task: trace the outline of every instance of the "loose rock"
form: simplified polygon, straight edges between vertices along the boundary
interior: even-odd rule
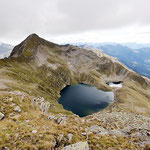
[[[104,130],[104,128],[100,127],[97,125],[93,125],[87,129],[85,130],[89,133],[90,132],[97,133]]]
[[[87,142],[80,142],[70,145],[67,146],[62,149],[63,150],[89,150],[89,146]]]
[[[37,130],[33,130],[32,133],[35,134],[37,133]]]
[[[20,113],[21,112],[21,108],[18,106],[17,105],[14,109],[15,112],[19,112]]]
[[[67,136],[68,137],[68,141],[69,143],[72,139],[73,138],[73,134],[69,133]]]
[[[64,117],[60,117],[53,120],[56,122],[56,123],[61,125],[66,123],[65,119],[66,121],[66,118]]]
[[[4,119],[5,115],[4,114],[0,112],[0,120]]]
[[[49,115],[48,118],[48,120],[51,120],[55,118],[55,116],[51,115]]]

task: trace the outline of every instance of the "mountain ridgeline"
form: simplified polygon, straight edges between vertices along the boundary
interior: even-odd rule
[[[2,69],[5,70],[5,74],[7,74],[7,79],[2,80],[2,84],[1,89],[13,89],[13,88],[34,94],[39,94],[44,97],[50,100],[57,105],[57,101],[60,96],[59,92],[67,85],[70,85],[79,83],[83,83],[91,85],[103,90],[109,91],[114,90],[105,83],[112,82],[123,81],[123,87],[120,89],[115,91],[115,95],[118,103],[117,103],[121,108],[124,107],[131,111],[141,111],[136,107],[144,107],[144,113],[150,113],[147,103],[149,103],[150,95],[150,81],[146,78],[139,75],[133,71],[129,69],[119,62],[111,57],[99,51],[86,50],[86,49],[75,46],[69,45],[59,45],[45,40],[41,38],[36,34],[32,34],[26,39],[14,48],[8,59],[1,60],[0,64]],[[9,80],[9,84],[7,84],[6,80]],[[142,106],[138,105],[143,102]],[[2,78],[6,78],[6,76],[2,76]]]
[[[128,44],[124,45],[120,44],[115,44],[112,43],[108,44],[87,44],[86,43],[86,47],[99,49],[100,50],[107,54],[116,58],[122,63],[126,65],[128,67],[141,75],[145,76],[149,78],[150,78],[150,47],[144,47],[144,44],[142,48],[141,49],[141,45],[135,44],[137,48],[130,48],[127,46],[125,45],[128,45],[132,47],[132,45]],[[80,45],[78,46],[84,47],[85,45]]]
[[[0,149],[7,147],[11,149],[60,149],[67,145],[72,144],[80,149],[84,146],[86,150],[93,149],[140,149],[146,146],[145,142],[149,143],[149,127],[148,127],[150,111],[150,79],[139,75],[112,57],[98,50],[88,49],[66,44],[68,45],[59,45],[48,41],[35,34],[31,34],[22,42],[13,49],[9,57],[4,59],[0,59],[0,122]],[[61,90],[68,85],[80,84],[81,83],[93,86],[100,90],[109,91],[113,91],[115,97],[111,104],[102,111],[93,114],[87,117],[81,118],[64,109],[58,102]],[[108,83],[121,84],[121,88],[115,87],[110,87]]]

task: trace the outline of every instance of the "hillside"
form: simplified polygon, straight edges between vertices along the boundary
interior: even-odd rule
[[[67,145],[83,141],[88,143],[79,143],[79,146],[85,146],[88,150],[88,146],[92,149],[118,149],[142,149],[149,143],[150,139],[150,125],[149,127],[150,120],[148,116],[150,115],[150,80],[147,78],[139,75],[125,66],[115,59],[107,55],[100,51],[94,51],[70,45],[59,45],[45,40],[41,38],[36,34],[32,34],[14,48],[9,57],[4,59],[0,60],[0,110],[1,114],[0,129],[0,147],[6,149],[44,149],[57,148],[61,149]],[[114,91],[115,95],[115,100],[107,109],[86,117],[80,118],[68,111],[64,110],[62,106],[58,103],[58,99],[60,96],[60,91],[67,85],[77,84],[78,83],[84,83],[94,86],[98,89],[109,91]],[[118,89],[110,87],[105,83],[109,82],[114,82],[123,81],[123,87]]]
[[[147,77],[150,78],[150,61],[149,63],[150,55],[150,47],[146,47],[140,48],[132,49],[126,46],[124,46],[120,44],[111,44],[113,43],[107,44],[107,43],[102,45],[100,44],[82,45],[79,46],[83,47],[85,46],[91,48],[96,48],[111,56],[116,57],[119,61],[127,66],[131,69],[138,73],[139,74]],[[137,46],[138,48],[138,43]],[[130,44],[129,45],[130,47]]]

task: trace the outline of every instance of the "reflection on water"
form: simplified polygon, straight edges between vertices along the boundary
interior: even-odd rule
[[[97,90],[96,87],[91,86],[83,84],[75,84],[77,85],[68,86],[64,88],[61,92],[61,96],[59,100],[59,103],[63,105],[64,109],[71,111],[75,114],[80,115],[78,116],[83,117],[99,111],[102,109],[106,108],[109,104],[111,102],[114,100],[114,96],[113,92],[105,92],[101,90]]]

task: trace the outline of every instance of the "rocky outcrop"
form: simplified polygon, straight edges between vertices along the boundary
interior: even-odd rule
[[[0,122],[2,126],[3,124],[3,128],[0,128],[0,138],[3,134],[9,137],[9,143],[14,142],[10,145],[16,147],[18,141],[22,141],[19,146],[23,143],[28,141],[30,143],[30,146],[37,144],[35,148],[39,147],[38,143],[34,143],[39,140],[43,147],[46,148],[60,149],[64,147],[64,149],[84,149],[86,144],[84,142],[74,143],[80,141],[87,141],[89,149],[111,149],[120,147],[124,150],[125,149],[136,149],[134,150],[142,149],[150,144],[150,125],[150,120],[149,116],[145,116],[134,113],[124,112],[123,110],[117,111],[118,110],[108,111],[102,111],[86,117],[81,119],[78,115],[73,115],[56,114],[48,111],[45,115],[40,108],[41,102],[45,102],[45,99],[41,97],[34,97],[29,95],[22,92],[13,92],[4,92],[0,103],[1,105],[0,110],[3,114],[5,112],[6,116],[4,122]],[[21,106],[22,110],[19,114],[14,112],[14,108],[17,106]],[[17,139],[17,142],[13,141],[14,135]],[[13,136],[10,136],[10,129]],[[29,141],[28,140],[29,137],[33,139]],[[24,147],[21,149],[25,149],[28,147]],[[12,125],[8,127],[7,125]],[[109,140],[109,144],[107,143]]]
[[[4,114],[0,112],[0,120],[4,119],[5,114],[4,116]]]
[[[138,115],[134,113],[127,113],[122,111],[118,112],[113,111],[113,112],[98,113],[92,116],[93,117],[89,117],[88,122],[92,122],[95,120],[99,121],[101,125],[100,126],[96,125],[93,125],[85,129],[85,133],[86,131],[87,135],[93,133],[99,136],[110,136],[112,135],[116,137],[121,137],[133,139],[135,138],[139,139],[134,143],[141,147],[145,148],[143,147],[147,144],[150,144],[150,128],[149,123],[150,125],[150,120],[149,116]]]
[[[87,142],[80,142],[70,145],[67,146],[62,149],[63,150],[89,150],[89,146]]]
[[[19,112],[20,113],[21,112],[21,108],[18,106],[17,105],[14,109],[15,112]]]
[[[72,142],[71,141],[73,137],[73,134],[69,133],[67,136],[68,138],[68,142]]]

